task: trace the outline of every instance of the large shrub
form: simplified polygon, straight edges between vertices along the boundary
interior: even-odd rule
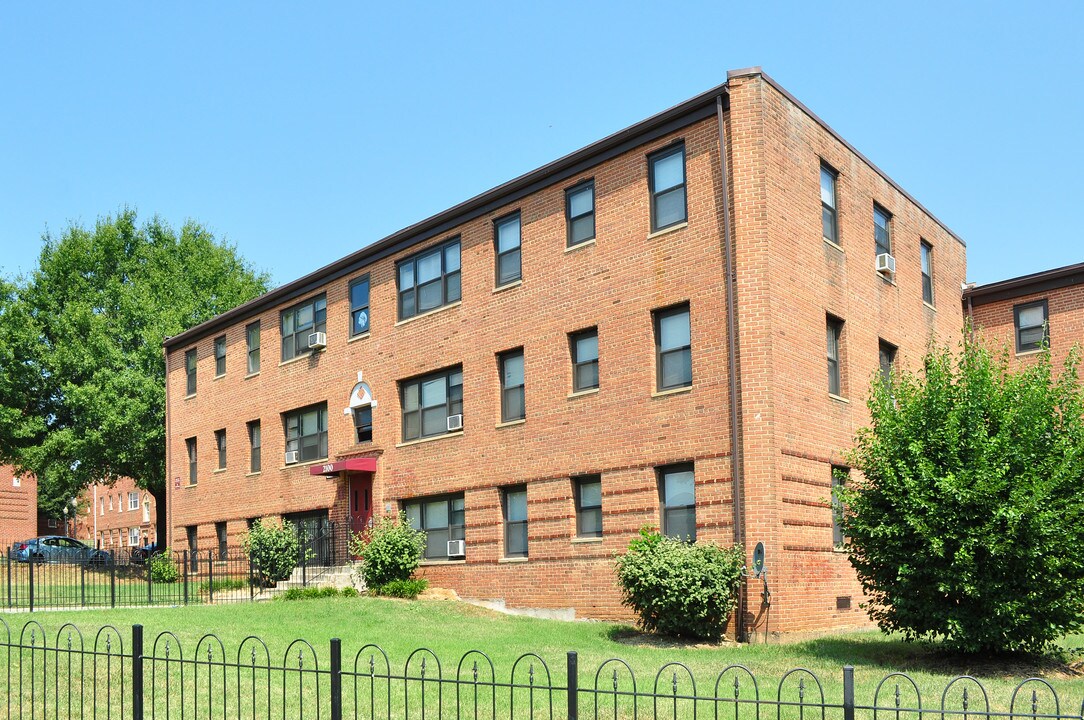
[[[147,560],[150,570],[150,574],[152,582],[166,584],[174,583],[180,578],[180,572],[173,559],[172,552],[168,546],[160,552],[153,555]]]
[[[711,543],[688,543],[662,535],[653,529],[645,528],[630,543],[627,553],[616,560],[617,577],[623,593],[623,602],[635,611],[642,629],[671,636],[715,640],[719,639],[735,606],[744,568],[744,553],[739,547],[723,548]]]
[[[376,590],[391,582],[409,580],[419,565],[424,551],[426,539],[425,533],[410,526],[403,512],[396,517],[386,516],[379,519],[366,531],[351,538],[351,552],[362,559],[360,573],[368,589]]]
[[[300,545],[296,530],[292,524],[287,521],[278,523],[256,520],[243,540],[242,546],[252,563],[255,574],[262,584],[269,585],[285,580],[290,577],[298,561]]]
[[[849,460],[863,475],[838,494],[846,509],[842,520],[851,561],[868,597],[867,612],[884,631],[900,631],[906,639],[940,640],[953,649],[969,652],[1039,651],[1058,638],[1081,627],[1084,605],[1084,402],[1077,379],[1075,350],[1056,378],[1046,351],[1030,358],[1021,370],[1011,371],[1006,353],[994,355],[970,337],[955,355],[946,348],[933,349],[925,357],[921,373],[895,372],[889,385],[876,378],[869,403],[872,425],[860,432]]]

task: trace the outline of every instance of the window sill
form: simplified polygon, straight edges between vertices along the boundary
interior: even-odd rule
[[[212,381],[217,381],[222,379],[226,377],[225,373],[217,375],[215,375],[212,379]]]
[[[574,399],[586,396],[598,394],[600,389],[596,387],[590,389],[572,392],[567,395],[568,400]]]
[[[1026,357],[1040,354],[1045,351],[1042,347],[1037,349],[1024,351],[1019,351],[1015,353],[1015,357]]]
[[[652,239],[678,231],[688,227],[688,220],[680,223],[658,230],[647,235],[648,240]]]
[[[460,300],[442,306],[398,321],[394,325],[394,327],[398,327],[451,309],[460,306],[462,301]]]
[[[457,437],[461,437],[464,433],[462,430],[429,437],[417,439],[396,444],[395,448],[400,448],[431,442]]]
[[[498,559],[498,564],[513,564],[524,563],[528,562],[529,558],[527,557],[503,557]]]
[[[501,422],[496,424],[495,427],[497,429],[515,426],[525,424],[526,420],[525,418],[521,418],[516,420]]]
[[[838,251],[845,254],[845,251],[843,247],[837,243],[825,237],[823,240],[825,244]]]
[[[246,380],[254,378],[259,376],[260,375],[260,371],[255,371],[255,372],[245,375],[243,379]]]
[[[832,393],[828,393],[828,397],[834,401],[843,403],[848,404],[850,403],[849,399],[843,397]]]
[[[348,344],[352,343],[369,338],[371,336],[371,332],[367,332],[369,331],[353,336],[348,339]]]
[[[193,399],[197,396],[196,393],[192,393],[185,396],[184,399],[186,401]]]
[[[220,474],[226,472],[227,468],[217,468],[213,470],[212,469],[212,474]]]
[[[936,307],[933,305],[925,301],[923,301],[923,305],[927,308],[936,312]]]
[[[279,362],[277,367],[281,367],[297,363],[303,360],[311,359],[316,355],[316,351],[310,351],[304,354],[296,356],[288,360]]]
[[[419,564],[420,567],[436,567],[450,565],[466,565],[466,558],[463,559],[447,559],[443,560],[435,559],[428,559],[422,560]]]
[[[596,244],[596,238],[591,238],[591,239],[583,241],[571,246],[566,247],[563,251],[567,254],[582,249],[595,246]]]
[[[897,284],[893,276],[886,275],[885,273],[880,273],[875,270],[875,273],[883,282],[897,288]]]
[[[684,387],[673,388],[665,390],[652,392],[651,397],[656,398],[679,394],[688,393],[692,391],[692,386],[682,386]]]
[[[832,552],[839,554],[846,554],[848,550],[844,547],[840,546],[833,546]]]
[[[574,537],[571,539],[571,543],[576,544],[598,544],[603,542],[604,538],[602,537]]]
[[[185,489],[190,489],[198,487],[198,483],[189,483],[185,485],[182,487]]]
[[[262,474],[262,471],[256,471],[254,472],[250,472],[245,474],[246,478],[258,476]]]
[[[500,293],[509,290],[522,286],[522,278],[516,280],[494,288],[491,293],[495,294]]]
[[[325,457],[320,459],[309,461],[294,463],[287,465],[280,466],[279,470],[284,470],[301,467],[306,467],[314,465],[327,463],[329,458]]]

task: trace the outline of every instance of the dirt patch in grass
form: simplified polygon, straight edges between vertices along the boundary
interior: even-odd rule
[[[670,649],[717,649],[729,647],[738,647],[742,645],[724,638],[717,642],[670,637],[641,631],[631,626],[617,626],[612,628],[606,633],[608,638],[617,643],[631,646]]]

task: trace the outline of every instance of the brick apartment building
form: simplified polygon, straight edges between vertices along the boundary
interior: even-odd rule
[[[38,534],[37,485],[35,476],[17,474],[11,466],[0,465],[0,549],[6,553],[13,543],[34,537]]]
[[[99,482],[87,488],[79,499],[79,510],[75,532],[75,537],[103,550],[127,550],[156,541],[154,498],[150,493],[137,487],[133,479],[120,477],[112,486]]]
[[[920,358],[930,337],[951,337],[960,330],[965,244],[813,113],[757,68],[729,73],[727,83],[381,240],[166,341],[168,525],[174,547],[205,549],[237,540],[252,518],[268,516],[361,530],[373,515],[403,511],[429,535],[423,575],[466,596],[599,618],[627,618],[612,572],[612,558],[643,525],[660,525],[666,533],[766,549],[771,606],[762,603],[760,583],[750,583],[742,615],[749,630],[786,631],[862,624],[859,587],[838,542],[830,496],[832,469],[868,417],[864,402],[870,378],[886,364]]]
[[[964,310],[986,343],[995,348],[1007,347],[1017,362],[1023,363],[1040,351],[1040,346],[1044,341],[1048,344],[1055,367],[1061,367],[1073,345],[1084,344],[1084,263],[1081,263],[970,288],[964,293]]]

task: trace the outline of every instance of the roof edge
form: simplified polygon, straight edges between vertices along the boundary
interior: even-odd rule
[[[1084,262],[1065,266],[973,287],[965,289],[963,296],[965,302],[970,300],[973,305],[980,305],[1021,296],[1084,283]]]

